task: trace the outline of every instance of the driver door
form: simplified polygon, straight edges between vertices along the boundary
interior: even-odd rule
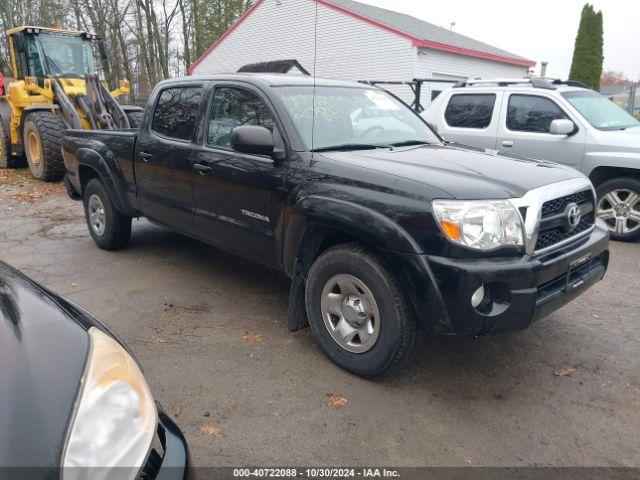
[[[204,142],[195,153],[192,160],[193,172],[194,197],[196,208],[196,229],[199,237],[228,250],[236,251],[263,263],[278,266],[281,261],[281,247],[282,215],[284,199],[283,188],[288,162],[265,156],[244,154],[234,151],[230,145],[231,132],[235,127],[243,125],[264,126],[273,132],[276,149],[283,149],[283,143],[274,119],[273,110],[259,91],[244,85],[225,84],[216,86],[211,97]]]

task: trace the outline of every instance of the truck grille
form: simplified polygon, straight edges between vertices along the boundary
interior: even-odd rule
[[[543,250],[565,241],[590,229],[595,224],[595,202],[592,190],[585,190],[580,192],[569,195],[548,201],[543,204],[541,212],[541,222],[535,249],[536,251]],[[568,223],[566,210],[570,203],[575,203],[580,207],[581,213],[581,219],[578,225],[572,228]]]
[[[543,218],[563,210],[567,204],[573,202],[581,205],[589,201],[593,201],[593,195],[591,191],[587,190],[545,202],[542,208],[542,218]]]

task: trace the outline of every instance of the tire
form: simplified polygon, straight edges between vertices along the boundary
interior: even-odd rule
[[[621,241],[635,241],[640,239],[640,180],[633,178],[616,178],[604,182],[597,187],[596,191],[598,200],[597,209],[598,216],[606,222],[609,228],[611,239]]]
[[[409,360],[414,349],[416,338],[416,326],[415,315],[399,278],[382,257],[357,244],[337,245],[322,253],[313,264],[308,274],[305,293],[307,314],[314,337],[327,356],[334,362],[349,372],[368,379],[378,379],[391,375]],[[349,344],[344,338],[337,340],[340,331],[348,333],[353,340]],[[330,313],[336,305],[342,306],[340,315]],[[365,332],[360,339],[360,333],[352,337],[355,328]]]
[[[50,112],[36,112],[28,115],[25,121],[23,136],[27,161],[31,172],[34,177],[44,181],[58,181],[64,176],[65,167],[62,155],[62,140],[66,127],[63,121],[57,114]]]
[[[139,128],[142,122],[144,115],[144,111],[132,111],[126,113],[128,119],[130,124],[131,128]]]
[[[14,163],[12,157],[9,152],[10,146],[10,140],[8,132],[7,133],[1,124],[0,126],[0,168],[9,168],[14,166]]]
[[[90,180],[84,189],[83,194],[83,202],[88,229],[94,241],[101,249],[108,250],[117,250],[126,247],[130,241],[131,231],[131,217],[125,216],[116,210],[104,186],[100,180],[94,178]]]

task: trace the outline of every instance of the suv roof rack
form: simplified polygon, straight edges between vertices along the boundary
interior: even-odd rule
[[[453,88],[460,88],[475,85],[493,85],[502,86],[517,85],[530,84],[535,88],[539,88],[551,90],[556,90],[552,80],[544,78],[533,77],[531,78],[508,78],[486,79],[467,80],[456,83]]]
[[[528,78],[506,78],[484,79],[479,79],[462,81],[455,84],[453,88],[460,88],[475,85],[492,85],[503,86],[528,84],[536,88],[551,90],[556,90],[558,85],[564,85],[583,88],[590,88],[582,83],[577,81],[569,80],[565,81],[558,79],[539,77],[530,77]]]

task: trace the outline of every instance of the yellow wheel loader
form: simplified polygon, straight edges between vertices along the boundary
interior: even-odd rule
[[[23,26],[9,30],[6,37],[11,65],[2,66],[3,82],[0,99],[0,168],[17,165],[26,157],[32,176],[47,181],[54,181],[62,178],[65,171],[61,150],[61,142],[66,129],[110,129],[133,128],[138,127],[142,114],[142,108],[121,106],[115,99],[130,92],[130,84],[126,81],[121,81],[118,89],[111,92],[107,89],[105,82],[99,79],[94,63],[94,49],[105,61],[107,55],[104,42],[89,32],[71,31],[42,27]]]

